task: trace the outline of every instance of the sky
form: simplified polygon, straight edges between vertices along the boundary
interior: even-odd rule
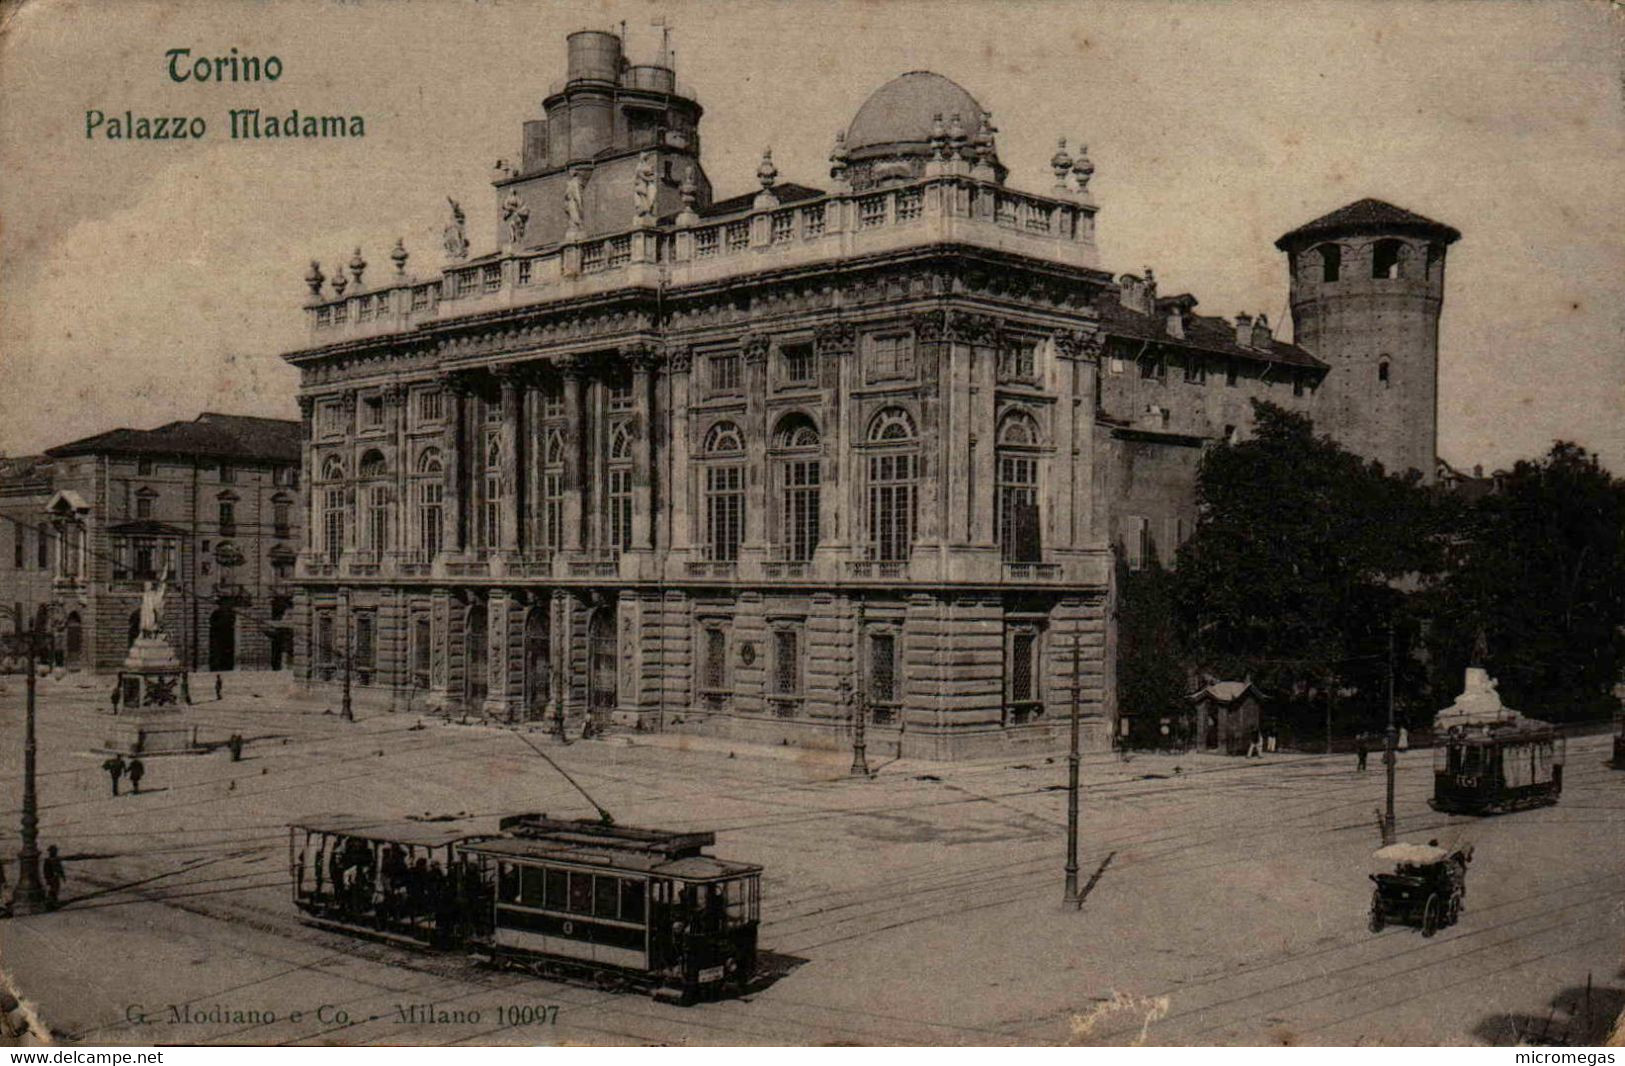
[[[466,0],[35,0],[5,9],[0,61],[0,452],[23,454],[117,426],[149,427],[207,410],[296,418],[297,375],[279,355],[304,343],[303,276],[315,257],[328,274],[359,245],[376,278],[398,236],[421,271],[434,268],[449,195],[468,210],[474,255],[493,248],[497,215],[491,164],[518,157],[521,127],[564,71],[564,34],[626,23],[632,61],[654,57],[662,16],[671,28],[678,78],[703,104],[704,164],[719,198],[751,190],[762,149],[771,146],[783,180],[825,186],[830,145],[868,95],[895,74],[928,68],[960,82],[992,113],[1012,186],[1045,192],[1057,137],[1089,145],[1103,266],[1117,274],[1153,266],[1162,292],[1194,292],[1205,314],[1263,313],[1285,326],[1288,277],[1275,237],[1349,201],[1372,195],[1457,227],[1465,237],[1449,251],[1440,354],[1439,454],[1459,466],[1493,468],[1544,452],[1555,438],[1577,440],[1625,475],[1625,16],[1600,2],[1003,2],[502,2]],[[226,113],[232,107],[364,116],[366,137],[349,141],[230,141]],[[210,129],[204,140],[142,143],[84,136],[86,112],[203,116]],[[282,77],[260,84],[172,82],[165,51],[279,57]]]

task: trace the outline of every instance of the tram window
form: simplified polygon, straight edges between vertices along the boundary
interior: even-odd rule
[[[499,868],[499,899],[515,902],[519,901],[520,882],[519,871],[517,867],[510,863],[500,863]]]
[[[544,891],[544,870],[536,867],[522,867],[522,891],[521,902],[528,906],[540,907],[544,905],[545,898]]]
[[[748,895],[746,882],[742,880],[735,880],[726,883],[727,912],[730,925],[740,924],[747,920]]]
[[[556,869],[547,869],[546,874],[546,906],[553,909],[560,910],[567,909],[567,875],[565,871]]]
[[[620,885],[620,915],[623,920],[642,923],[645,919],[645,886],[643,882],[634,880],[621,880]]]
[[[569,877],[569,886],[568,909],[573,912],[588,914],[592,913],[592,874],[570,872]]]
[[[593,913],[596,917],[614,919],[618,917],[619,882],[617,878],[602,876],[596,876],[595,881]]]

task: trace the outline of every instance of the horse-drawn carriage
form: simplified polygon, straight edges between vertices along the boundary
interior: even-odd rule
[[[1428,844],[1402,843],[1388,845],[1374,853],[1373,860],[1385,867],[1384,871],[1369,875],[1374,884],[1369,917],[1371,932],[1380,932],[1387,924],[1402,924],[1419,928],[1423,936],[1430,937],[1440,929],[1455,923],[1461,913],[1465,891],[1465,870],[1472,857],[1472,846],[1464,845],[1448,850],[1432,842]]]

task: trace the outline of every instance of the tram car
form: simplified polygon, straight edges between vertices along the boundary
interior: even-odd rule
[[[466,923],[483,909],[467,905],[479,897],[455,848],[461,843],[499,833],[499,822],[443,819],[376,821],[331,814],[289,827],[289,857],[294,903],[310,923],[357,935],[447,947],[458,939],[457,921]]]
[[[702,853],[715,839],[711,832],[680,833],[612,826],[586,820],[566,821],[539,815],[522,815],[502,820],[503,835],[459,844],[463,858],[478,865],[482,882],[495,888],[491,911],[472,946],[497,962],[549,976],[590,976],[602,985],[644,987],[657,997],[682,1002],[743,992],[755,973],[760,912],[760,866],[723,860]]]
[[[413,946],[466,951],[498,966],[517,967],[542,976],[591,981],[604,989],[641,988],[658,998],[684,1003],[742,993],[756,973],[761,867],[707,856],[715,834],[615,826],[604,821],[555,819],[541,813],[506,816],[494,825],[467,820],[372,823],[336,815],[290,826],[289,858],[296,905],[313,924],[360,936],[390,939]]]
[[[1435,794],[1429,805],[1440,812],[1479,815],[1495,814],[1555,804],[1561,794],[1565,746],[1564,737],[1553,727],[1524,719],[1502,728],[1453,727],[1434,748]]]

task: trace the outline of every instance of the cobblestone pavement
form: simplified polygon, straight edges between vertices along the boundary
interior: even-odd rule
[[[1563,801],[1556,807],[1478,821],[1432,813],[1429,753],[1403,755],[1397,795],[1401,837],[1421,839],[1464,825],[1478,847],[1462,922],[1429,940],[1406,928],[1367,932],[1368,868],[1384,786],[1378,759],[1360,775],[1351,756],[1089,758],[1084,764],[1082,875],[1099,877],[1081,911],[1061,909],[1066,761],[1031,755],[954,765],[890,760],[871,748],[872,779],[851,779],[845,754],[756,748],[693,737],[615,737],[566,745],[536,737],[623,824],[716,830],[718,855],[764,863],[762,944],[773,980],[746,999],[687,1008],[480,967],[468,960],[359,941],[302,925],[289,900],[287,822],[316,813],[593,813],[568,784],[510,732],[363,709],[356,723],[288,699],[283,675],[228,675],[227,698],[183,711],[207,741],[241,732],[249,741],[242,763],[225,753],[149,758],[142,795],[112,798],[95,749],[108,727],[102,679],[46,681],[40,697],[41,844],[58,844],[70,871],[61,911],[0,923],[0,964],[65,1042],[616,1043],[1475,1043],[1597,1035],[1625,997],[1625,773],[1605,768],[1607,737],[1571,740]],[[13,676],[0,679],[0,848],[14,880],[23,685]],[[535,1020],[536,1006],[557,1006],[556,1020]]]

